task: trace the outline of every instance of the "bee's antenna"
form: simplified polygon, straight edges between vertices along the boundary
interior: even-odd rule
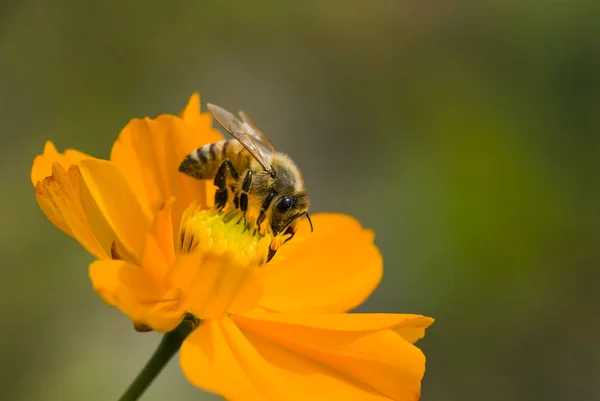
[[[307,218],[309,222],[311,229],[311,233],[314,232],[313,225],[309,215],[308,212],[304,212],[304,214]]]
[[[314,232],[313,225],[309,215],[308,212],[305,212],[294,215],[291,219],[290,219],[286,225],[286,227],[289,227],[292,222],[297,219],[301,217],[306,216],[309,222],[311,228],[311,232]]]

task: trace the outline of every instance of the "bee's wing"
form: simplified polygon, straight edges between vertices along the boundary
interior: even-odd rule
[[[266,171],[273,172],[270,162],[274,149],[269,141],[265,142],[255,130],[252,125],[241,121],[231,113],[220,107],[212,104],[207,104],[208,109],[210,110],[216,119],[235,139],[241,143]]]
[[[241,111],[239,113],[243,121],[243,122],[250,126],[254,131],[254,136],[261,141],[273,152],[275,152],[274,147],[270,141],[262,131],[257,125],[252,118],[250,118],[245,112]]]

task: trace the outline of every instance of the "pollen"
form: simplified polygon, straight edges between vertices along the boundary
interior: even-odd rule
[[[252,283],[253,271],[266,263],[272,239],[269,234],[260,233],[253,220],[246,219],[241,211],[236,209],[223,212],[214,208],[206,210],[192,204],[183,214],[180,229],[179,243],[177,249],[179,259],[186,262],[180,268],[185,270],[190,283],[187,293],[190,313],[200,319],[217,319],[222,317],[233,309],[249,309],[258,301]]]

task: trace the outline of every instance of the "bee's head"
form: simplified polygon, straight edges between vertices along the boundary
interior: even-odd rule
[[[276,236],[284,230],[289,231],[289,233],[293,235],[297,219],[303,216],[308,216],[309,199],[305,191],[301,191],[294,194],[286,194],[278,196],[273,203],[271,215],[271,227],[274,235]],[[311,224],[311,231],[312,229],[312,222]]]

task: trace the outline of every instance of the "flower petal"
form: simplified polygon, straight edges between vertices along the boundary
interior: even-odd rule
[[[347,311],[362,303],[378,285],[382,275],[382,257],[374,244],[372,231],[364,229],[356,220],[349,216],[338,214],[316,214],[311,217],[315,231],[310,233],[310,227],[306,219],[301,220],[296,236],[281,248],[270,263],[262,271],[264,290],[261,306],[270,311],[292,311],[334,313]]]
[[[186,311],[182,308],[181,293],[175,289],[164,293],[146,270],[128,262],[115,260],[106,260],[93,262],[89,268],[89,274],[93,287],[106,303],[118,308],[133,321],[136,326],[147,326],[158,331],[167,332],[175,328],[184,317]]]
[[[338,314],[288,314],[290,313],[276,314],[262,311],[255,309],[250,313],[246,313],[244,317],[238,316],[234,320],[244,322],[249,319],[296,325],[305,326],[323,330],[338,330],[360,332],[381,331],[379,330],[389,329],[393,330],[408,342],[413,343],[424,337],[425,331],[434,321],[434,319],[422,315],[406,314],[366,313]]]
[[[208,138],[208,143],[220,141],[222,138],[220,134],[212,129],[212,117],[211,113],[201,113],[200,97],[198,93],[193,93],[190,98],[185,108],[181,113],[181,118],[195,130],[199,132],[212,132],[213,134],[212,138]]]
[[[266,400],[257,391],[240,365],[237,356],[232,349],[226,336],[226,330],[235,330],[230,320],[226,318],[221,321],[205,321],[189,335],[182,345],[180,352],[180,362],[183,372],[191,383],[203,389],[220,395],[230,401],[242,400],[247,401],[262,401]]]
[[[174,198],[170,198],[158,212],[155,217],[150,227],[150,231],[146,236],[146,240],[144,248],[142,264],[156,280],[158,282],[164,283],[166,278],[165,276],[176,262],[174,243],[172,228],[172,220],[171,215],[174,202]]]
[[[110,241],[102,242],[98,237],[99,228],[91,223],[98,218],[89,208],[85,207],[81,197],[82,179],[79,168],[72,165],[67,172],[59,162],[53,162],[51,175],[38,182],[36,186],[36,198],[42,210],[54,224],[67,234],[77,239],[84,248],[97,258],[102,259],[109,258],[111,245]]]
[[[256,278],[254,271],[237,267],[234,263],[222,258],[204,254],[200,248],[190,254],[179,254],[176,262],[172,267],[166,281],[170,287],[180,289],[186,295],[187,311],[202,319],[219,319],[224,313],[243,313],[252,309],[258,304],[262,289],[261,280]]]
[[[423,338],[425,334],[425,330],[434,322],[434,319],[427,317],[419,315],[399,315],[402,316],[413,316],[413,318],[409,318],[402,324],[398,324],[391,328],[403,338],[410,343],[414,343]]]
[[[105,261],[96,261],[89,265],[88,273],[94,289],[106,303],[112,306],[116,306],[117,302],[115,298],[115,295],[120,285],[119,276],[120,268],[129,263],[122,261],[109,260]]]
[[[150,226],[151,216],[146,213],[122,172],[111,162],[92,158],[81,161],[80,166],[81,174],[85,185],[82,186],[81,194],[82,200],[89,210],[90,225],[98,228],[97,236],[103,244],[117,242],[120,246],[120,251],[129,261],[137,261],[141,255],[146,234]]]
[[[71,165],[76,165],[82,160],[91,156],[89,156],[83,153],[72,149],[67,149],[63,154],[59,153],[54,145],[51,141],[47,141],[44,148],[43,154],[36,156],[33,162],[31,173],[31,179],[34,186],[40,181],[47,177],[52,175],[52,166],[54,162],[58,162],[67,171]]]
[[[409,315],[377,315],[349,314],[327,315],[274,314],[264,313],[259,317],[246,317],[236,316],[233,320],[255,346],[261,344],[265,349],[278,347],[288,352],[294,359],[319,364],[324,375],[328,370],[347,378],[345,386],[355,392],[356,396],[349,395],[342,399],[360,399],[358,394],[366,389],[374,393],[396,400],[417,400],[420,395],[420,385],[425,369],[425,358],[420,350],[406,341],[391,328],[412,326],[424,317]],[[278,354],[273,350],[274,359]],[[293,386],[293,382],[287,384]]]
[[[70,227],[60,214],[52,198],[51,192],[49,192],[47,188],[52,184],[48,182],[40,183],[36,187],[35,196],[39,206],[42,211],[55,226],[68,235],[73,237],[75,236]],[[89,250],[87,250],[91,253],[96,254]],[[99,257],[100,253],[95,256]],[[59,192],[55,190],[54,193]]]
[[[132,188],[143,200],[142,204],[147,213],[154,214],[171,197],[176,197],[176,203],[173,209],[173,222],[177,227],[184,209],[193,201],[206,205],[214,190],[212,182],[196,180],[179,172],[178,167],[184,157],[194,150],[206,144],[221,138],[217,131],[208,127],[201,131],[195,130],[181,119],[170,115],[162,115],[155,119],[134,119],[123,129],[113,147],[110,159],[126,174]]]
[[[47,141],[44,148],[43,154],[36,156],[33,162],[31,173],[31,179],[34,186],[47,177],[52,176],[53,163],[57,163],[62,167],[64,171],[68,171],[70,166],[75,165],[88,156],[75,150],[68,149],[62,154],[57,151],[54,145],[51,141]],[[40,191],[36,191],[36,198],[40,207],[44,213],[52,223],[68,235],[74,236],[68,225],[58,213],[52,201],[46,196],[42,196]]]
[[[204,323],[190,335],[181,348],[180,357],[182,369],[187,378],[195,385],[218,394],[231,401],[252,400],[303,401],[308,399],[318,401],[341,399],[362,401],[405,400],[417,400],[419,396],[420,381],[424,368],[424,357],[418,349],[390,330],[386,330],[367,333],[316,329],[315,335],[304,337],[306,327],[289,325],[285,334],[290,342],[298,343],[303,346],[290,346],[271,339],[260,329],[263,322],[246,320],[239,328],[229,318],[219,322],[209,321]],[[275,331],[274,336],[282,334],[284,324],[267,322]]]
[[[150,235],[154,237],[157,243],[161,245],[161,249],[169,265],[175,261],[175,254],[174,239],[170,229],[173,225],[172,220],[172,207],[175,202],[175,198],[171,198],[166,201],[164,205],[155,216],[154,220],[150,228]]]
[[[79,165],[72,165],[67,172],[59,162],[54,162],[51,176],[44,178],[36,184],[36,197],[41,208],[51,221],[66,233],[74,237],[92,254],[99,259],[109,259],[115,252],[131,261],[137,261],[140,254],[150,218],[142,212],[135,196],[117,167],[106,161],[89,157],[79,160]]]

